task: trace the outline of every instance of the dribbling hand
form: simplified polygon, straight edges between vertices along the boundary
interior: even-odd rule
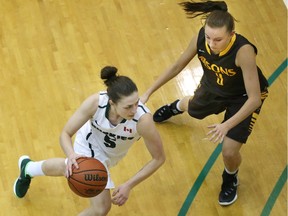
[[[86,156],[79,155],[74,152],[75,153],[73,153],[68,156],[68,160],[66,166],[66,172],[65,174],[67,178],[71,175],[72,175],[72,166],[75,166],[77,170],[79,167],[79,166],[77,162],[77,159],[81,157],[85,157]]]

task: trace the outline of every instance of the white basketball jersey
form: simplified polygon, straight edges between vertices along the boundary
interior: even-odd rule
[[[108,97],[107,92],[99,92],[99,101],[98,108],[91,120],[86,123],[77,133],[81,133],[81,137],[86,137],[86,142],[91,152],[91,157],[99,158],[103,162],[109,167],[116,165],[120,159],[124,157],[133,143],[140,139],[140,136],[137,131],[137,123],[141,116],[146,113],[150,112],[148,108],[140,102],[139,102],[136,114],[132,120],[123,119],[123,121],[114,127],[109,121],[107,117],[108,109],[110,105],[108,102],[109,98]]]

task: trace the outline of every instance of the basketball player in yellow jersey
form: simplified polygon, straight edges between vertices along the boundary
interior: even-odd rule
[[[21,156],[18,162],[20,171],[20,175],[16,180],[14,184],[14,192],[17,197],[22,198],[26,195],[33,177],[42,175],[51,176],[68,176],[72,174],[72,165],[79,169],[76,159],[80,157],[94,157],[102,162],[108,169],[108,182],[105,190],[96,197],[90,198],[92,205],[79,214],[80,216],[97,215],[107,215],[111,207],[111,203],[121,206],[127,201],[130,192],[135,186],[149,177],[165,162],[165,156],[161,139],[157,131],[148,108],[139,101],[138,91],[134,82],[129,78],[125,76],[118,76],[116,67],[104,67],[101,72],[101,77],[104,81],[107,87],[107,91],[95,94],[87,98],[67,122],[60,136],[60,144],[67,158],[54,158],[43,161],[34,162],[27,156]],[[109,168],[116,165],[126,154],[131,145],[137,141],[142,136],[146,146],[151,155],[152,159],[141,169],[134,175],[121,185],[115,188],[111,198],[110,191],[114,186],[109,174]],[[77,132],[74,143],[74,149],[72,145],[72,136]]]
[[[189,115],[198,119],[202,119],[209,115],[219,113],[225,111],[224,121],[207,127],[211,129],[208,134],[210,141],[217,142],[223,142],[222,153],[225,168],[222,175],[223,181],[219,197],[219,205],[229,205],[236,201],[238,180],[237,175],[241,160],[240,150],[242,146],[247,140],[251,132],[264,100],[268,94],[267,90],[268,84],[260,69],[256,64],[256,57],[257,51],[256,47],[240,34],[235,33],[234,26],[234,18],[228,11],[225,1],[216,1],[198,2],[192,1],[181,3],[187,13],[193,18],[199,15],[206,15],[205,25],[202,27],[197,35],[193,37],[188,47],[176,62],[165,71],[146,92],[140,99],[144,103],[147,101],[151,94],[175,76],[197,55],[201,63],[204,73],[200,83],[193,97],[186,97],[182,99],[161,107],[155,112],[153,117],[155,122],[162,122],[175,115],[188,111]]]

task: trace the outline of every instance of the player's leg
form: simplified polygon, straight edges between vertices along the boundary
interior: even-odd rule
[[[65,158],[51,158],[53,159],[48,159],[44,161],[43,160],[42,168],[41,166],[43,173],[47,176],[65,176],[66,168],[66,163]]]
[[[240,152],[240,150],[243,144],[242,143],[232,139],[228,137],[225,137],[223,143],[222,150],[222,154],[225,167],[228,171],[232,172],[237,170],[240,165],[242,160]]]
[[[80,213],[78,216],[103,216],[107,215],[111,208],[111,198],[110,189],[105,189],[104,191],[95,197],[91,198],[90,199],[90,207],[89,207]]]
[[[225,107],[222,102],[218,99],[216,95],[212,94],[206,89],[203,86],[199,85],[194,94],[194,96],[187,96],[180,100],[178,99],[172,103],[165,105],[161,107],[154,113],[153,118],[154,122],[162,122],[166,120],[175,115],[181,114],[185,111],[188,111],[189,115],[193,117],[198,119],[202,119],[211,114],[217,114],[224,111]]]
[[[237,198],[237,194],[238,178],[237,179],[238,169],[242,161],[241,157],[240,150],[243,144],[230,138],[226,137],[225,136],[223,143],[222,150],[222,154],[225,167],[225,168],[222,175],[222,179],[223,181],[221,186],[221,190],[219,196],[219,204],[222,205],[229,205],[235,202]]]
[[[38,176],[45,176],[43,175],[52,176],[61,176],[65,175],[66,166],[65,163],[65,159],[63,158],[56,158],[50,159],[43,161],[33,161],[29,158],[30,157],[25,155],[20,157],[18,163],[20,174],[18,178],[16,180],[13,186],[13,190],[15,195],[19,198],[23,198],[26,194],[30,186],[31,180],[33,177]]]
[[[221,191],[219,195],[219,205],[229,205],[236,201],[237,197],[237,190],[238,180],[237,176],[239,167],[241,163],[241,157],[240,150],[242,146],[246,142],[248,138],[251,133],[261,109],[262,104],[258,109],[256,109],[253,113],[240,123],[229,131],[224,139],[223,143],[222,152],[225,168],[222,175],[223,181],[221,188]],[[224,121],[230,118],[241,108],[247,99],[247,97],[239,97],[234,103],[229,105],[225,113]],[[262,103],[267,96],[267,92],[262,93]]]

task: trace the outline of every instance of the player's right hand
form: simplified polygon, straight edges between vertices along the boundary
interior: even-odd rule
[[[66,175],[67,179],[71,174],[72,176],[72,166],[75,166],[76,170],[77,168],[78,170],[79,166],[77,162],[77,159],[81,157],[86,157],[81,155],[74,153],[76,152],[74,152],[70,154],[67,159],[69,160],[67,160],[66,169]]]

